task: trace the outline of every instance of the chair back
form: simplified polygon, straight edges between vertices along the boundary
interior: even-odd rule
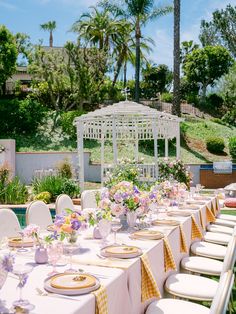
[[[16,215],[11,209],[5,208],[1,208],[0,211],[0,238],[5,237],[13,237],[18,235],[19,237],[19,233],[21,230],[20,224]]]
[[[221,277],[220,280],[215,296],[211,305],[209,314],[226,314],[227,309],[234,281],[234,275],[233,273],[230,269],[229,271],[224,273]]]
[[[96,193],[101,193],[101,191],[100,189],[96,189],[94,190],[86,190],[82,192],[81,197],[81,208],[82,210],[86,208],[97,208],[96,197]]]
[[[68,195],[64,194],[61,194],[57,197],[55,205],[56,214],[58,215],[62,214],[63,210],[65,209],[69,209],[74,210],[74,205],[72,200]]]
[[[41,229],[46,230],[48,225],[52,224],[53,223],[50,211],[47,205],[42,201],[37,200],[32,202],[31,202],[27,208],[26,213],[26,221],[27,225],[31,224],[35,224],[39,226]]]
[[[234,227],[233,233],[231,238],[228,244],[227,251],[226,249],[226,254],[224,260],[222,269],[222,273],[226,272],[229,270],[233,270],[234,265],[236,260],[236,227]]]

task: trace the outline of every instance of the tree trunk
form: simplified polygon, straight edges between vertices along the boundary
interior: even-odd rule
[[[180,10],[181,0],[174,0],[174,73],[173,77],[174,81],[173,82],[173,100],[172,113],[176,115],[181,116],[181,112],[180,103],[181,99],[180,88]]]
[[[53,47],[53,37],[52,30],[50,30],[50,34],[49,43],[50,47]]]
[[[127,61],[125,61],[124,66],[124,76],[123,87],[126,88],[127,82]]]
[[[135,101],[138,102],[139,102],[140,86],[140,44],[141,32],[140,28],[139,17],[137,17],[135,32],[136,44],[136,48],[135,65]]]

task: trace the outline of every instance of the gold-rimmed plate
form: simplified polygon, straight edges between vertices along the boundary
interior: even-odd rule
[[[158,240],[163,238],[164,236],[165,235],[161,232],[156,230],[152,230],[145,229],[134,232],[130,236],[130,238],[139,239],[154,240]]]
[[[156,226],[177,226],[181,223],[180,222],[176,220],[166,219],[157,219],[153,221],[152,224]]]
[[[23,241],[21,237],[11,237],[9,238],[8,239],[8,245],[11,247],[18,247],[16,248],[23,247],[33,247],[34,243],[32,239],[30,238],[24,238]]]
[[[184,217],[187,217],[192,215],[192,212],[184,210],[180,210],[176,211],[168,211],[167,214],[169,216],[174,216],[179,217],[177,216],[182,217],[180,216]]]
[[[142,250],[139,248],[135,246],[123,245],[112,245],[110,246],[109,246],[102,248],[100,253],[101,253],[102,256],[109,257],[126,258],[133,258],[141,255],[142,254]]]

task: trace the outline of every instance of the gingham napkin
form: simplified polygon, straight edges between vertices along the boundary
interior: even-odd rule
[[[159,289],[152,273],[150,264],[149,259],[146,253],[141,256],[141,299],[142,303],[143,303],[151,298],[155,297],[156,298],[160,298],[161,296]]]
[[[200,228],[197,223],[193,214],[191,217],[192,224],[191,237],[192,241],[193,240],[197,238],[201,239],[203,236],[203,235]]]
[[[167,272],[169,270],[176,270],[176,266],[174,258],[169,242],[167,238],[166,237],[163,239],[164,243],[164,260],[165,272]]]
[[[204,229],[206,229],[204,224],[203,215],[202,208],[200,208],[199,213],[199,217],[201,226],[204,231],[206,230]]]
[[[215,222],[216,219],[210,208],[206,207],[206,217],[207,223]]]
[[[216,201],[216,208],[214,205],[213,200],[211,203],[211,210],[214,216],[216,217],[217,212],[216,214],[217,208],[216,210],[217,204],[217,198]]]
[[[179,229],[180,227],[179,231],[180,229],[180,252],[183,253],[187,253],[188,251],[187,243],[185,234],[183,228],[183,227],[180,223]]]
[[[96,301],[96,314],[108,314],[108,300],[107,293],[105,287],[101,286],[100,287],[97,291],[91,292],[95,295]]]

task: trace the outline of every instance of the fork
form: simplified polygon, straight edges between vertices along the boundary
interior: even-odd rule
[[[73,297],[63,295],[54,293],[47,293],[47,292],[43,290],[38,287],[36,287],[36,290],[39,296],[43,296],[54,297],[59,298],[72,300],[76,301],[80,301],[79,300]]]

